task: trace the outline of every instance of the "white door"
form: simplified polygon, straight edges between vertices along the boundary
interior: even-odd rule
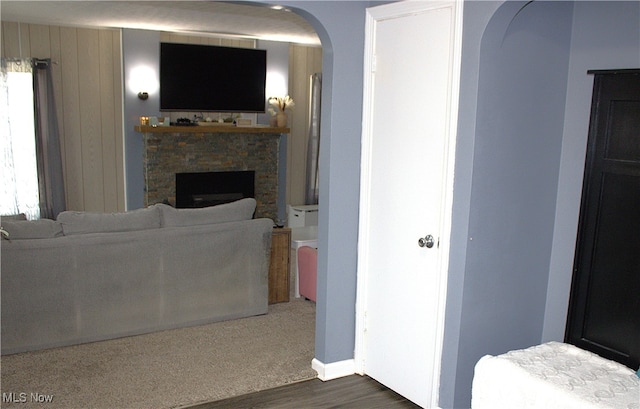
[[[395,3],[368,9],[365,60],[365,76],[360,230],[359,234],[356,368],[423,407],[437,407],[443,330],[453,174],[453,164],[457,110],[461,25],[461,2],[416,1]]]

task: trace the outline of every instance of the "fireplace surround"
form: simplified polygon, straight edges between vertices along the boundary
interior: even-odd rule
[[[142,133],[144,145],[143,158],[145,185],[145,206],[157,203],[164,203],[180,207],[176,202],[176,174],[187,173],[228,172],[254,172],[254,194],[257,204],[255,217],[265,217],[278,221],[278,205],[282,194],[279,190],[279,172],[284,171],[280,164],[280,143],[283,135],[289,132],[289,128],[254,127],[250,128],[230,127],[196,127],[174,126],[164,127],[136,126],[135,131]]]

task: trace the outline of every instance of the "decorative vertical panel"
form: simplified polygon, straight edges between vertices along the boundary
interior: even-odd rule
[[[112,192],[118,192],[117,181],[118,174],[117,165],[118,145],[114,139],[105,137],[102,141],[102,169],[104,184],[102,188],[104,197],[104,207],[110,209],[118,209],[118,194],[109,194]],[[98,40],[99,48],[98,63],[100,68],[99,89],[115,89],[112,56],[114,52],[111,32],[105,31],[100,31]],[[104,118],[115,118],[117,114],[115,111],[116,107],[114,99],[116,96],[112,93],[101,93],[100,98],[99,110],[100,124],[100,134],[114,134],[116,125],[115,121],[111,120],[104,120]]]
[[[62,150],[67,207],[74,210],[117,211],[124,209],[124,184],[122,120],[122,83],[120,41],[120,31],[108,29],[86,29],[8,22],[2,22],[2,43],[3,57],[18,57],[51,58],[53,62],[53,77]]]
[[[0,49],[2,57],[15,57],[20,55],[19,51],[17,48],[19,43],[18,40],[18,23],[10,22],[2,22],[2,35],[0,39],[2,43],[2,47]]]
[[[51,55],[51,46],[49,28],[48,26],[38,25],[29,25],[30,41],[31,46],[30,51],[30,56],[37,58],[47,58],[42,56],[47,56],[47,57]]]
[[[79,108],[79,96],[77,38],[77,30],[73,28],[61,27],[60,32],[60,41],[61,53],[58,68],[61,74],[63,116],[62,114],[63,127],[61,135],[63,142],[64,149],[63,153],[64,159],[65,187],[67,203],[67,208],[75,210],[84,210],[82,174],[82,151]]]
[[[313,47],[297,45],[291,45],[289,53],[289,93],[296,103],[289,122],[291,133],[288,140],[287,155],[287,188],[286,203],[293,205],[305,204],[305,183],[308,136],[310,89],[310,75],[322,72],[322,49],[318,47]]]
[[[78,29],[78,62],[80,114],[83,174],[84,210],[91,211],[105,211],[103,184],[104,186],[101,125],[101,108],[100,101],[102,92],[95,93],[100,89],[101,66],[99,59],[99,35],[98,30]],[[103,181],[99,184],[93,181]],[[105,118],[105,121],[113,118]]]

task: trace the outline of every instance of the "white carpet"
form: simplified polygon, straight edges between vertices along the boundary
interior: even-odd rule
[[[221,399],[313,378],[317,375],[310,367],[314,355],[315,305],[308,301],[298,299],[291,302],[271,305],[267,315],[82,345],[4,356],[0,359],[2,378],[2,408],[173,408]],[[52,397],[51,402],[43,404],[37,400]]]

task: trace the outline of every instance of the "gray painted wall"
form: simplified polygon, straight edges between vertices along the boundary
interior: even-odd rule
[[[459,348],[464,342],[460,339],[464,286],[467,260],[466,256],[468,244],[474,157],[475,131],[477,116],[480,60],[481,54],[481,43],[486,26],[502,3],[501,1],[474,1],[465,3],[463,21],[462,65],[460,85],[459,119],[456,152],[450,259],[445,318],[445,327],[440,386],[440,407],[445,408],[453,408],[457,382]]]
[[[575,4],[572,32],[571,55],[568,77],[563,144],[562,144],[553,242],[550,267],[547,299],[542,341],[562,339],[564,335],[573,264],[577,226],[578,221],[588,132],[593,81],[593,76],[586,74],[589,69],[640,68],[640,1],[606,2],[594,2],[582,1]]]
[[[533,3],[507,2],[496,11],[484,32],[480,47],[477,102],[468,228],[455,387],[454,407],[469,407],[473,366],[481,356],[539,344],[542,332],[555,209],[555,202],[562,136],[565,93],[569,56],[571,17],[571,3]]]
[[[352,1],[338,2],[308,1],[302,2],[290,1],[285,3],[308,20],[318,32],[323,48],[323,80],[320,161],[320,187],[318,240],[319,248],[316,323],[315,358],[324,363],[332,363],[353,358],[355,339],[355,307],[360,154],[362,107],[365,8],[373,3]]]
[[[159,51],[160,33],[155,31],[123,29],[122,34],[124,93],[124,131],[126,202],[127,211],[144,207],[143,143],[141,134],[137,133],[133,130],[134,126],[139,124],[139,116],[159,116],[159,93],[149,93],[149,100],[143,101],[137,97],[138,90],[130,89],[127,84],[131,74],[131,70],[140,65],[155,68],[159,73]]]
[[[267,50],[267,77],[271,71],[282,74],[287,80],[289,76],[289,43],[278,42],[259,40],[257,43],[257,48]],[[285,190],[286,186],[287,164],[287,146],[289,135],[283,133],[280,140],[278,166],[278,185],[279,187],[277,205],[278,211],[276,223],[280,225],[284,225],[286,221],[286,194]],[[270,114],[267,111],[265,114],[256,114],[256,123],[260,124],[269,125]],[[288,87],[285,93],[288,94]]]
[[[640,3],[636,2],[537,2],[518,13],[524,2],[466,2],[465,7],[462,89],[457,155],[452,256],[450,271],[440,403],[442,407],[469,408],[473,367],[482,355],[499,353],[551,340],[563,340],[572,269],[591,97],[592,80],[585,71],[596,68],[630,68],[640,66]]]
[[[267,50],[267,79],[272,71],[273,72],[282,75],[287,82],[289,75],[289,43],[258,40],[256,48]],[[257,118],[256,123],[261,124],[268,125],[271,115],[267,112],[263,114],[257,114]],[[283,96],[288,94],[288,87],[288,83],[284,83],[287,88],[284,95],[266,95],[267,99],[271,96]]]

